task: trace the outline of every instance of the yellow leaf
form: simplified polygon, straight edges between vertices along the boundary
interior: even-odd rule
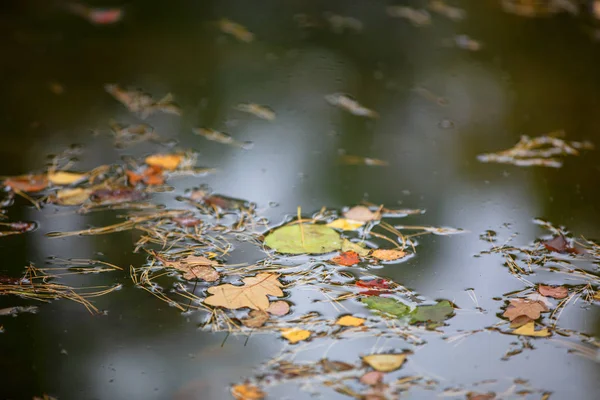
[[[234,385],[231,390],[231,393],[235,399],[240,400],[260,400],[264,398],[265,394],[261,389],[256,386],[247,383],[245,384]]]
[[[335,324],[337,325],[344,326],[354,326],[354,327],[363,325],[365,321],[365,319],[352,316],[348,315],[347,315],[338,319]]]
[[[364,222],[351,220],[344,218],[339,218],[328,224],[326,225],[329,227],[342,230],[349,231],[355,230],[364,225]]]
[[[513,331],[512,334],[529,336],[540,337],[545,337],[550,336],[550,333],[547,328],[542,329],[537,331],[535,329],[535,324],[534,322],[530,322],[526,324]]]
[[[378,249],[373,251],[372,256],[380,260],[387,261],[391,261],[399,259],[405,257],[407,253],[401,250],[393,249]]]
[[[66,189],[62,189],[57,192],[54,202],[57,204],[69,206],[74,205],[79,205],[85,202],[89,197],[92,192],[92,189],[74,188],[68,188]]]
[[[360,255],[361,256],[365,257],[369,254],[370,250],[356,243],[351,242],[347,239],[343,239],[342,246],[342,251],[344,252],[349,251],[353,251]]]
[[[52,173],[48,173],[48,180],[52,183],[56,185],[67,185],[72,184],[81,180],[87,177],[87,174],[83,174],[63,171],[60,171]]]
[[[267,273],[260,273],[254,277],[243,278],[244,286],[236,286],[229,284],[224,284],[208,288],[208,293],[212,295],[204,299],[204,303],[213,306],[219,306],[230,309],[235,309],[247,307],[257,310],[266,310],[269,306],[269,301],[267,295],[280,297],[284,295],[280,288],[282,285],[277,279],[279,275]]]
[[[600,291],[597,291],[594,296],[594,299],[600,301]]]
[[[175,170],[179,165],[183,159],[183,155],[179,154],[157,154],[146,157],[145,162],[146,164],[163,168],[167,170]]]
[[[406,354],[373,354],[366,356],[362,357],[363,361],[376,370],[382,372],[390,372],[396,370],[401,367],[404,362],[406,358]]]
[[[296,328],[287,328],[282,330],[282,336],[290,342],[290,343],[294,344],[300,341],[306,340],[311,336],[311,332],[309,331]]]

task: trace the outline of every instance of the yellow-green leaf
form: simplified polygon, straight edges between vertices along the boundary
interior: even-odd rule
[[[396,370],[400,368],[404,362],[406,358],[406,354],[374,354],[362,357],[363,361],[370,366],[376,370],[382,372],[390,372]]]

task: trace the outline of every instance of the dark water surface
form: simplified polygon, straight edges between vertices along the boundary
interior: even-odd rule
[[[0,7],[1,54],[0,156],[1,175],[15,175],[43,169],[49,156],[76,144],[83,146],[76,169],[85,171],[128,155],[137,157],[156,152],[157,145],[145,143],[119,151],[106,133],[110,118],[126,123],[138,120],[103,90],[107,82],[142,88],[159,98],[171,91],[184,112],[181,117],[159,113],[146,120],[164,137],[179,140],[179,147],[197,150],[200,165],[219,169],[214,175],[169,181],[179,190],[208,183],[216,192],[253,201],[274,225],[301,207],[306,216],[325,206],[338,209],[367,200],[392,207],[424,208],[428,212],[397,223],[459,227],[470,231],[462,236],[424,236],[413,259],[375,271],[430,299],[451,299],[460,309],[444,331],[450,335],[496,324],[505,305],[501,295],[524,287],[508,272],[500,255],[473,257],[490,246],[478,236],[487,230],[498,231],[501,243],[516,232],[515,244],[525,245],[546,234],[532,219],[541,217],[587,238],[600,238],[598,195],[600,188],[600,164],[596,151],[565,159],[563,168],[526,168],[477,162],[476,155],[511,147],[524,134],[535,136],[564,128],[569,140],[590,140],[600,145],[599,49],[577,19],[567,16],[545,19],[526,19],[504,13],[495,1],[460,1],[469,18],[459,23],[435,16],[431,26],[419,28],[384,14],[387,2],[379,1],[131,1],[122,24],[94,26],[45,1],[10,2]],[[123,289],[93,301],[107,315],[90,315],[81,305],[64,300],[39,305],[39,313],[0,318],[6,332],[0,335],[0,399],[28,399],[46,392],[61,399],[230,399],[230,385],[257,374],[261,365],[290,345],[274,335],[230,336],[221,348],[226,333],[211,333],[197,329],[204,316],[199,313],[184,315],[132,285],[127,271],[115,273],[64,277],[63,282],[77,287],[123,283]],[[461,341],[448,342],[434,335],[410,357],[401,374],[430,376],[440,382],[436,391],[409,392],[404,398],[434,398],[445,388],[498,378],[498,392],[509,389],[514,378],[528,379],[532,387],[552,392],[552,399],[598,399],[600,364],[575,354],[551,339],[529,339],[536,348],[500,361],[519,337],[484,331]],[[35,232],[0,239],[3,257],[0,274],[18,276],[30,262],[42,267],[48,257],[101,259],[123,267],[143,265],[146,256],[132,253],[135,236],[130,231],[108,235],[50,239],[45,233],[105,225],[114,221],[102,212],[78,215],[49,204],[40,212],[21,200],[9,213],[11,220],[34,220],[41,225]],[[409,348],[368,339],[309,346],[297,360],[339,359],[350,362],[379,349]],[[326,11],[356,17],[365,24],[362,33],[335,34],[327,29],[299,29],[292,18],[297,13],[320,15]],[[600,336],[599,305],[580,302],[568,306],[557,326]],[[327,104],[322,96],[335,92],[349,92],[382,116],[375,120],[362,119]],[[207,126],[231,133],[238,140],[255,142],[248,152],[193,136],[192,127]],[[213,22],[222,16],[240,22],[257,36],[249,45],[220,33]],[[234,111],[235,104],[251,101],[272,106],[278,118],[271,123]],[[348,166],[338,163],[339,148],[351,154],[388,160],[389,167]],[[444,39],[465,33],[485,44],[479,53],[444,46]],[[311,397],[293,384],[267,391],[271,399]],[[450,101],[445,108],[414,93],[414,87],[425,87]],[[255,262],[261,255],[241,248],[227,262]],[[316,310],[326,313],[326,306],[303,303],[302,292],[291,299],[301,312]],[[539,273],[529,279],[535,282],[568,283],[563,276]],[[155,196],[168,207],[180,206],[171,194]],[[0,308],[31,302],[0,297]],[[50,82],[59,82],[66,91],[59,96],[47,89]],[[478,313],[467,289],[472,287],[483,313]],[[349,398],[326,389],[322,398]],[[443,119],[454,121],[451,129],[439,128]]]

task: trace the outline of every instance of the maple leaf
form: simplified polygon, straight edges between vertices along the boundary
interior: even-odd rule
[[[360,262],[360,259],[359,254],[353,251],[346,251],[341,253],[337,256],[331,259],[331,261],[337,264],[345,266],[352,266]]]
[[[544,296],[552,297],[558,299],[562,299],[568,296],[568,289],[563,286],[550,286],[539,284],[538,289],[539,293]]]
[[[504,313],[503,316],[508,317],[511,322],[518,317],[523,315],[528,317],[534,320],[539,318],[541,312],[546,312],[549,310],[546,305],[538,301],[534,301],[527,299],[518,298],[516,299],[511,299],[509,306]]]
[[[269,306],[269,301],[267,295],[279,297],[284,295],[280,288],[282,285],[278,280],[278,274],[260,273],[254,277],[243,278],[244,286],[236,286],[229,284],[224,284],[208,288],[207,292],[211,295],[204,300],[204,303],[213,306],[219,306],[230,309],[235,309],[247,307],[257,310],[266,310]]]

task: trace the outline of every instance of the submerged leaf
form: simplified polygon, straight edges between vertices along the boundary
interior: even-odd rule
[[[311,332],[309,331],[297,328],[286,328],[282,330],[282,336],[286,339],[291,343],[294,344],[300,341],[306,340],[311,336]]]
[[[361,300],[369,309],[376,310],[399,318],[403,317],[409,314],[411,308],[403,303],[391,298],[373,297],[368,297]]]
[[[347,219],[355,221],[367,222],[381,219],[381,214],[378,212],[372,212],[368,207],[364,206],[354,206],[344,213],[344,215]]]
[[[341,317],[337,320],[335,324],[337,325],[344,326],[351,326],[355,327],[363,325],[365,321],[365,319],[356,317],[350,315],[346,315],[346,316]]]
[[[344,218],[339,218],[327,224],[327,226],[335,229],[339,229],[345,231],[352,231],[357,229],[363,226],[364,222],[357,221],[351,220]]]
[[[345,266],[352,266],[360,262],[361,261],[359,256],[357,252],[351,251],[347,251],[341,253],[337,256],[331,259],[331,261],[337,264]]]
[[[259,400],[264,399],[265,393],[261,389],[256,386],[252,385],[248,383],[244,383],[246,384],[235,385],[232,387],[231,392],[232,396],[237,400]]]
[[[362,360],[377,371],[384,372],[389,372],[394,371],[400,368],[404,362],[406,358],[406,354],[373,354],[366,356],[362,357]]]
[[[454,313],[454,309],[451,303],[447,300],[443,300],[434,305],[418,306],[411,314],[411,323],[424,322],[441,323],[450,317]]]
[[[536,331],[534,322],[530,322],[526,324],[511,332],[513,334],[517,335],[521,335],[537,337],[545,337],[550,336],[550,331],[546,328]]]
[[[204,300],[204,303],[213,306],[218,306],[230,309],[236,309],[246,307],[257,310],[266,310],[269,306],[269,301],[267,295],[279,297],[284,295],[280,288],[282,285],[278,280],[278,274],[260,273],[254,277],[243,278],[244,286],[236,286],[229,284],[224,284],[208,288],[207,292],[211,295]]]
[[[374,258],[385,261],[391,261],[399,259],[404,257],[408,254],[402,250],[394,249],[376,249],[371,254]]]
[[[264,244],[278,252],[290,254],[319,254],[326,253],[340,249],[341,245],[341,239],[338,233],[332,229],[324,225],[306,224],[296,224],[282,227],[275,230],[265,237]]]
[[[541,295],[551,297],[558,299],[562,299],[568,296],[568,289],[563,286],[549,286],[541,284],[538,286],[538,290]]]

